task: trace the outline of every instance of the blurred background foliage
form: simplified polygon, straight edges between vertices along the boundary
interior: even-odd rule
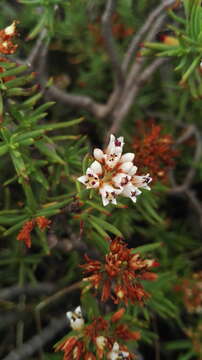
[[[152,296],[144,307],[128,305],[126,318],[133,321],[142,335],[135,348],[143,359],[153,358],[157,360],[174,358],[178,360],[202,359],[201,336],[202,287],[201,266],[201,228],[202,224],[201,191],[202,172],[201,153],[201,73],[199,68],[201,59],[201,1],[195,0],[177,2],[177,7],[171,10],[154,37],[153,42],[138,44],[138,49],[146,59],[147,67],[156,56],[166,56],[166,60],[149,80],[140,86],[138,95],[125,116],[119,133],[125,137],[125,151],[137,152],[143,149],[151,163],[142,163],[139,153],[139,171],[149,171],[155,180],[151,192],[144,192],[135,205],[127,199],[121,199],[116,208],[111,205],[103,209],[100,198],[95,192],[87,192],[76,180],[92,161],[92,148],[104,145],[104,140],[113,120],[113,116],[100,119],[83,107],[66,104],[55,99],[50,89],[54,86],[69,94],[93,97],[96,102],[105,103],[113,89],[114,72],[106,50],[102,32],[102,17],[105,7],[105,0],[0,0],[0,29],[6,27],[14,20],[18,20],[18,49],[15,54],[1,59],[0,87],[1,97],[0,153],[1,158],[0,167],[1,196],[0,201],[0,235],[1,239],[0,268],[1,291],[0,295],[1,335],[0,356],[6,360],[19,359],[61,359],[62,355],[53,353],[52,345],[68,331],[64,313],[80,303],[80,282],[82,275],[79,267],[85,253],[98,258],[107,252],[108,244],[107,239],[122,236],[127,243],[145,256],[159,259],[158,281],[144,285]],[[132,39],[156,5],[156,1],[145,1],[119,0],[111,20],[112,32],[120,59],[124,56]],[[32,246],[29,250],[16,238],[26,222],[42,216],[48,218],[52,222],[45,231],[35,227],[31,233]],[[88,298],[83,304],[87,317],[94,303],[95,298]],[[168,29],[169,35],[180,42],[176,45],[169,45],[164,43]],[[111,303],[105,305],[99,304],[104,315],[115,310]],[[36,54],[32,53],[41,36],[42,47]],[[179,64],[183,82],[189,78],[183,88],[176,68]],[[131,62],[139,61],[136,50]],[[180,40],[184,36],[190,37],[187,41]],[[185,74],[191,66],[190,77]],[[26,350],[26,344],[30,344],[31,350]],[[46,328],[49,335],[43,335]],[[159,40],[159,32],[164,40]],[[159,177],[156,169],[158,163]]]

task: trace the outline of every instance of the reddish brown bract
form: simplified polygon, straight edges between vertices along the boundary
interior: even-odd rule
[[[149,125],[150,130],[146,130],[145,128],[141,129],[141,136],[140,134],[134,137],[133,142],[133,148],[136,154],[135,163],[140,171],[144,171],[149,169],[151,175],[154,182],[160,180],[167,184],[168,178],[168,171],[175,166],[175,158],[179,155],[179,151],[173,149],[173,145],[174,141],[170,134],[162,134],[162,126],[156,125],[153,120]]]
[[[62,342],[56,347],[55,351],[64,351],[64,356],[63,360],[73,360],[71,359],[80,360],[91,360],[100,359],[100,360],[108,358],[108,354],[112,350],[114,342],[121,341],[120,349],[128,352],[129,357],[126,359],[134,359],[134,357],[129,351],[126,345],[125,345],[127,341],[133,340],[134,341],[139,340],[141,334],[137,331],[131,331],[126,324],[117,324],[118,319],[114,321],[116,315],[121,312],[123,316],[123,309],[120,309],[118,312],[112,315],[111,319],[106,320],[100,317],[94,319],[91,324],[87,325],[79,331],[77,336],[70,337]]]
[[[0,53],[3,54],[9,55],[14,53],[16,50],[18,46],[18,45],[12,43],[14,37],[17,35],[16,27],[17,21],[14,21],[12,24],[4,29],[0,30]]]
[[[80,266],[83,268],[84,274],[89,276],[83,280],[85,281],[89,281],[92,287],[101,292],[101,301],[107,301],[110,297],[115,304],[123,302],[126,304],[130,301],[132,303],[139,302],[141,305],[149,295],[144,289],[141,283],[141,280],[154,280],[158,277],[155,273],[151,273],[150,269],[158,265],[158,263],[153,260],[146,260],[141,258],[139,254],[135,254],[133,249],[128,249],[126,244],[119,237],[111,241],[109,253],[105,256],[105,260],[102,262],[96,260],[92,260],[86,256],[85,258],[87,262]]]
[[[33,230],[35,224],[33,220],[26,222],[23,226],[17,237],[17,240],[21,241],[25,241],[24,242],[26,246],[26,247],[30,248],[31,246],[31,235],[30,235],[32,230]]]
[[[19,233],[17,237],[17,240],[22,241],[25,243],[26,247],[30,248],[31,246],[31,233],[35,226],[37,225],[41,231],[45,230],[45,229],[50,226],[48,225],[52,222],[43,216],[39,216],[41,217],[36,217],[36,218],[26,222],[23,226]]]

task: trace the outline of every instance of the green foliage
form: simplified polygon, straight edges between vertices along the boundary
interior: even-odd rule
[[[202,86],[200,70],[200,65],[202,56],[201,47],[201,42],[202,34],[201,30],[202,26],[202,17],[201,0],[195,0],[191,1],[187,0],[183,0],[185,18],[177,16],[173,10],[169,10],[169,14],[173,20],[179,26],[173,25],[168,25],[168,29],[172,30],[173,36],[173,45],[171,40],[169,44],[153,42],[151,43],[145,42],[144,46],[150,50],[143,50],[144,55],[154,54],[165,57],[168,56],[177,58],[178,63],[174,70],[181,73],[180,86],[189,88],[192,96],[196,99],[201,97],[202,93]]]
[[[154,270],[158,275],[156,282],[145,281],[144,286],[150,297],[144,306],[128,304],[121,323],[129,325],[131,330],[141,332],[140,349],[145,357],[160,348],[162,359],[174,358],[178,360],[199,359],[187,329],[197,326],[198,315],[187,312],[182,293],[175,291],[176,284],[200,270],[201,241],[200,234],[201,228],[194,210],[190,211],[186,194],[169,197],[171,183],[151,185],[152,191],[143,191],[136,204],[125,198],[118,198],[118,205],[103,207],[101,198],[96,190],[87,190],[77,180],[93,162],[92,149],[101,145],[112,118],[99,119],[80,108],[75,109],[49,98],[48,91],[52,84],[57,85],[58,77],[66,75],[68,82],[57,86],[64,92],[68,91],[72,94],[90,96],[97,101],[106,103],[113,84],[111,66],[102,38],[101,22],[105,1],[97,0],[19,0],[14,6],[12,1],[1,1],[0,21],[2,28],[14,19],[20,20],[19,52],[9,59],[1,59],[0,66],[4,71],[0,73],[0,182],[1,188],[0,211],[0,231],[1,241],[0,264],[0,280],[2,288],[20,286],[37,288],[41,283],[54,285],[51,294],[44,292],[31,294],[23,292],[6,300],[0,297],[0,311],[8,313],[8,319],[2,318],[1,335],[9,334],[2,343],[1,355],[10,350],[16,342],[21,346],[23,337],[26,342],[56,317],[64,317],[66,311],[73,310],[80,301],[87,323],[91,323],[95,316],[100,316],[109,319],[117,307],[110,303],[104,304],[83,288],[80,300],[82,274],[79,264],[83,262],[84,252],[97,259],[102,258],[109,252],[110,241],[118,236],[124,239],[133,250],[144,258],[155,259],[161,264]],[[128,152],[132,152],[133,137],[136,133],[136,121],[142,118],[147,128],[146,120],[152,117],[159,119],[165,133],[173,133],[176,137],[181,136],[188,125],[194,123],[200,131],[202,84],[199,69],[202,56],[201,45],[202,9],[200,0],[182,0],[183,8],[168,10],[171,35],[177,43],[173,45],[157,42],[144,42],[143,54],[148,55],[146,66],[155,55],[175,59],[175,70],[169,61],[165,71],[159,72],[149,82],[143,85],[121,129],[128,147]],[[115,41],[118,53],[122,59],[133,36],[156,5],[156,1],[121,1],[117,2],[117,12],[113,25],[132,29],[128,37],[116,37]],[[201,161],[193,165],[193,156],[196,140],[192,137],[180,148],[181,154],[174,172],[180,185],[190,166],[196,168],[196,175],[191,188],[200,202],[201,196],[200,186],[202,170]],[[25,60],[42,34],[44,34],[43,45],[48,47],[47,66],[44,76],[52,74],[47,83],[39,87],[41,54],[35,59],[36,65],[28,66]],[[45,232],[35,226],[31,233],[32,247],[28,250],[22,241],[17,240],[17,236],[28,221],[34,221],[41,216],[45,216],[52,222]],[[43,350],[43,359],[61,360],[61,355],[52,353],[52,345],[48,344]],[[68,323],[63,340],[76,334],[68,329]],[[169,330],[165,337],[160,331],[165,324]],[[17,329],[16,341],[10,326]],[[138,346],[131,341],[130,347],[131,351]],[[180,84],[185,90],[178,86],[178,73],[181,77]],[[155,325],[161,329],[156,335]],[[39,308],[41,319],[37,318]],[[135,61],[136,52],[131,62]]]

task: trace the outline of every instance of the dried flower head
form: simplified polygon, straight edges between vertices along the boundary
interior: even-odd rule
[[[33,229],[35,225],[34,221],[32,220],[28,221],[23,225],[23,226],[17,237],[18,242],[19,241],[23,241],[28,248],[32,247],[31,246],[31,232]]]
[[[50,226],[48,225],[52,222],[43,216],[39,216],[41,217],[37,217],[34,219],[30,220],[25,223],[17,236],[17,240],[22,241],[23,241],[28,248],[32,247],[31,246],[31,233],[35,226],[37,225],[41,231],[46,230],[44,229]]]
[[[199,356],[198,360],[201,360],[202,356],[202,321],[199,319],[198,323],[193,327],[186,330],[186,332],[189,338],[190,338],[193,345],[194,350]]]
[[[112,359],[125,359],[119,356],[123,355],[128,356],[126,359],[131,359],[133,358],[126,346],[125,343],[130,340],[136,340],[140,338],[139,332],[130,331],[127,325],[117,324],[118,319],[114,322],[114,315],[108,320],[103,319],[102,317],[98,317],[93,320],[91,324],[85,325],[83,318],[82,326],[74,328],[75,324],[82,315],[81,307],[77,307],[74,312],[68,312],[67,315],[70,320],[73,330],[76,330],[77,334],[68,338],[56,345],[56,351],[64,351],[64,360],[70,360],[74,359],[79,360]],[[119,348],[113,345],[119,341]],[[72,316],[75,316],[75,320],[72,320]],[[116,355],[117,357],[112,357]]]
[[[201,314],[202,312],[202,271],[198,271],[200,272],[193,273],[191,277],[189,279],[187,278],[182,280],[181,284],[177,286],[177,290],[180,290],[182,293],[184,303],[186,308],[189,313],[196,313]]]
[[[162,126],[156,125],[154,121],[150,121],[150,126],[144,127],[139,131],[139,134],[134,137],[133,142],[133,147],[136,153],[136,163],[138,167],[141,171],[150,170],[153,181],[159,180],[166,183],[168,180],[168,171],[175,166],[175,159],[179,152],[172,148],[174,142],[172,136],[169,134],[162,134]]]
[[[85,185],[87,189],[98,189],[104,206],[108,205],[110,202],[116,205],[116,197],[120,195],[131,198],[134,203],[137,197],[141,192],[139,188],[150,190],[149,184],[152,180],[149,174],[141,176],[136,176],[137,167],[133,165],[133,160],[135,156],[133,153],[127,153],[122,156],[122,151],[124,143],[123,137],[116,138],[111,134],[109,144],[105,152],[98,148],[94,149],[94,156],[95,160],[86,171],[86,174],[78,178],[78,180]]]
[[[36,218],[36,222],[38,226],[40,229],[41,230],[43,231],[44,229],[48,228],[51,222],[51,221],[47,219],[47,218],[43,216],[40,216]]]
[[[91,286],[97,290],[101,291],[101,301],[107,301],[110,297],[116,304],[123,302],[126,304],[130,301],[131,303],[138,302],[141,304],[149,295],[144,289],[141,283],[141,280],[154,280],[157,278],[157,274],[151,272],[152,267],[158,266],[157,261],[146,259],[142,259],[138,253],[134,253],[134,249],[128,249],[126,244],[119,238],[115,238],[110,245],[110,250],[103,262],[91,259],[85,255],[86,263],[81,266],[84,272],[88,276],[83,280],[90,282]]]
[[[116,13],[114,13],[111,18],[112,24],[112,31],[114,38],[119,39],[117,40],[122,40],[130,36],[134,33],[134,29],[132,27],[128,27],[128,26],[121,22],[120,16]],[[105,44],[102,34],[101,22],[101,18],[99,16],[95,21],[94,23],[90,23],[88,26],[88,30],[92,35],[95,42],[96,47],[103,47]]]
[[[13,39],[17,34],[16,27],[17,21],[13,21],[13,23],[9,26],[2,30],[0,30],[0,53],[9,55],[14,53],[16,50],[18,46],[19,45],[13,44]]]

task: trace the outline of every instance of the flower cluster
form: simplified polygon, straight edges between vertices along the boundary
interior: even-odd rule
[[[43,231],[44,230],[48,227],[51,222],[50,220],[43,216],[38,216],[40,217],[36,217],[36,218],[26,222],[23,226],[19,233],[16,240],[23,241],[28,248],[32,247],[31,246],[31,233],[35,226],[37,225],[39,229]]]
[[[172,148],[174,142],[172,136],[168,134],[162,134],[162,128],[160,125],[156,125],[153,120],[147,128],[148,129],[142,128],[139,135],[134,137],[133,142],[133,147],[136,153],[136,165],[142,170],[150,170],[153,181],[159,180],[166,183],[168,180],[168,171],[175,166],[175,158],[179,152]]]
[[[177,285],[176,290],[181,291],[183,295],[183,300],[186,308],[189,313],[202,313],[202,271],[193,274],[191,278],[189,279],[184,279],[180,285]]]
[[[13,44],[13,39],[17,34],[16,27],[17,21],[13,21],[13,23],[9,26],[2,30],[0,30],[0,53],[3,54],[9,55],[14,53],[16,50],[18,46],[19,45]]]
[[[192,328],[187,329],[186,332],[189,338],[190,338],[193,345],[193,347],[195,351],[199,356],[198,360],[200,360],[202,357],[202,322],[200,319],[197,324],[197,325]]]
[[[104,207],[110,203],[117,204],[116,197],[120,195],[130,198],[135,203],[137,197],[141,192],[139,188],[150,190],[149,184],[152,180],[149,174],[141,176],[136,175],[137,167],[133,165],[133,160],[135,156],[133,153],[127,153],[122,156],[122,151],[124,143],[123,137],[116,138],[111,134],[109,144],[105,152],[98,148],[94,149],[94,156],[95,160],[87,169],[86,174],[78,178],[78,180],[85,185],[87,189],[98,189],[102,199]]]
[[[90,325],[85,325],[80,305],[73,312],[67,312],[67,316],[70,322],[71,327],[75,331],[75,335],[67,338],[58,344],[56,346],[56,351],[64,351],[64,360],[80,360],[82,359],[87,360],[106,359],[110,360],[129,359],[133,359],[134,357],[130,352],[124,342],[131,340],[135,341],[140,338],[140,333],[137,331],[130,331],[126,325],[118,324],[117,323],[123,315],[125,310],[120,308],[109,320],[106,320],[101,317],[95,318]],[[117,339],[125,344],[124,345],[117,342]]]
[[[134,252],[134,249],[128,249],[126,244],[119,238],[115,238],[110,245],[110,251],[105,257],[104,262],[90,259],[88,256],[85,256],[86,262],[85,264],[81,265],[85,274],[88,275],[84,280],[90,282],[90,285],[97,290],[101,291],[101,300],[106,301],[110,298],[117,304],[123,302],[127,304],[129,300],[131,303],[138,302],[141,304],[149,295],[144,289],[141,283],[141,280],[154,280],[157,278],[157,274],[151,272],[151,268],[159,265],[156,261],[149,259],[142,259],[139,254]]]

